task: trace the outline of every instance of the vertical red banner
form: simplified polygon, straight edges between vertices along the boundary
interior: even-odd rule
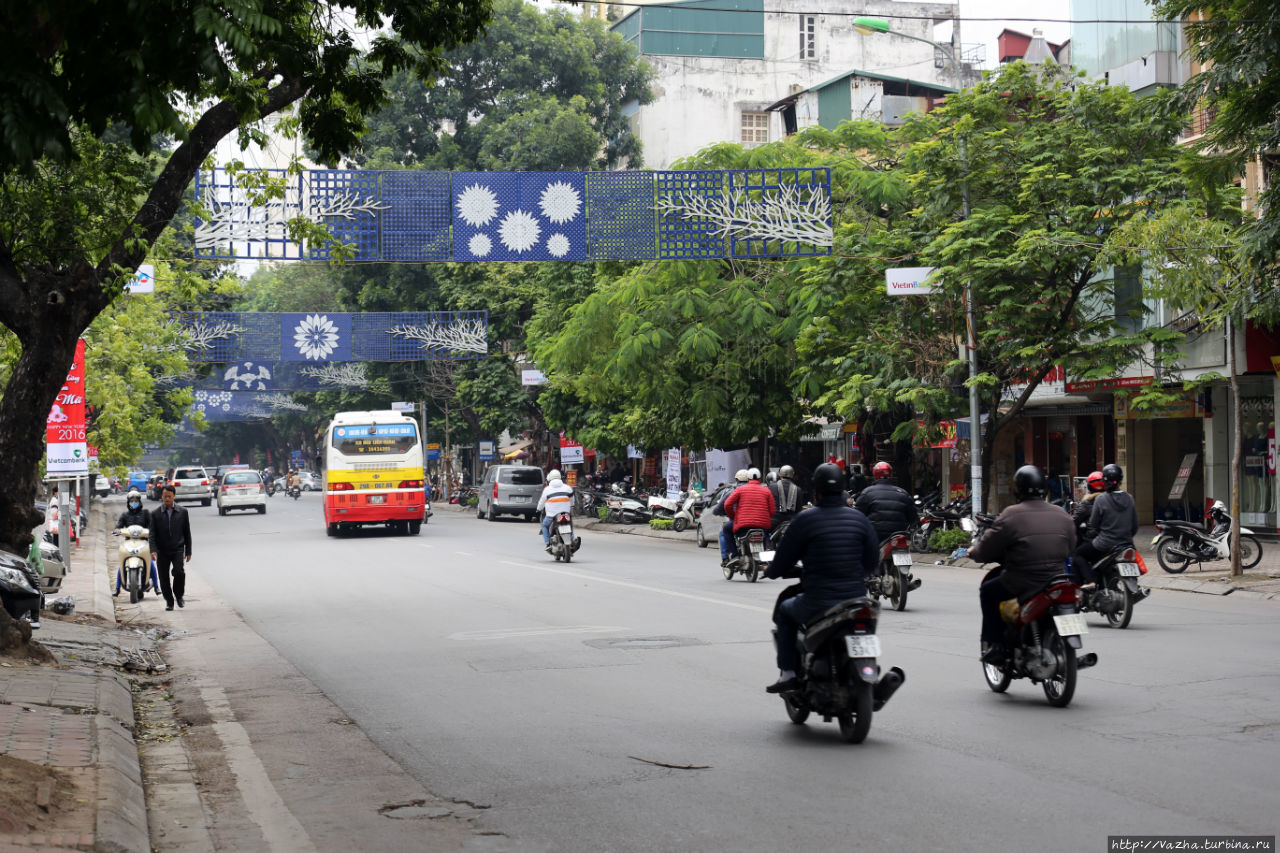
[[[88,473],[88,455],[85,412],[85,341],[81,339],[77,342],[73,362],[48,416],[46,426],[47,456],[47,473],[51,476],[74,476]]]

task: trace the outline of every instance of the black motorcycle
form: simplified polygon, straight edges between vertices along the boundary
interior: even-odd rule
[[[1121,548],[1102,558],[1093,568],[1097,587],[1092,590],[1081,590],[1081,612],[1097,612],[1105,618],[1112,628],[1125,629],[1131,621],[1134,605],[1149,596],[1151,590],[1141,588],[1138,581],[1141,571],[1136,561],[1138,552],[1132,548]]]
[[[300,498],[302,491],[301,486],[295,485],[286,487],[286,495],[296,500]]]
[[[766,531],[762,528],[746,528],[734,534],[739,556],[731,559],[724,564],[723,571],[726,580],[732,580],[736,572],[742,574],[750,582],[756,582],[760,574],[767,570],[773,553],[766,548]]]
[[[867,578],[868,595],[873,598],[883,597],[889,600],[896,611],[904,611],[909,591],[918,588],[922,582],[912,576],[913,561],[907,534],[903,531],[889,537],[880,545],[880,554],[875,573]]]
[[[811,619],[799,632],[802,661],[797,676],[800,684],[793,690],[781,694],[789,719],[796,724],[804,724],[812,712],[821,714],[825,723],[837,719],[843,741],[861,744],[869,732],[874,712],[879,711],[905,680],[905,673],[895,666],[882,676],[878,660],[880,645],[876,632],[880,606],[871,598],[857,598],[840,603]],[[778,598],[778,604],[803,589],[800,584],[785,589]]]
[[[1156,550],[1157,561],[1167,573],[1181,573],[1193,562],[1199,565],[1205,562],[1229,559],[1231,518],[1222,501],[1216,500],[1206,515],[1206,519],[1214,523],[1210,529],[1189,522],[1174,520],[1156,521],[1158,533],[1152,543]],[[1247,569],[1257,566],[1262,556],[1261,544],[1251,530],[1241,526],[1239,544],[1242,568]]]
[[[581,546],[581,538],[574,535],[572,517],[569,512],[560,512],[556,516],[550,528],[550,551],[557,561],[571,562],[572,557]]]

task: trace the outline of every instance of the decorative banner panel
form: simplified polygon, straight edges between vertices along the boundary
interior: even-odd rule
[[[274,415],[290,411],[307,411],[306,405],[294,401],[286,394],[266,392],[222,391],[196,390],[193,408],[203,414],[207,422],[235,422],[267,419]]]
[[[264,391],[281,392],[337,390],[366,387],[369,381],[367,364],[362,362],[314,364],[294,362],[278,362],[246,360],[227,365],[219,365],[212,374],[197,381],[195,388],[208,391]]]
[[[187,358],[194,362],[234,363],[238,376],[251,377],[261,370],[272,371],[274,362],[304,362],[319,366],[337,362],[412,361],[478,358],[487,355],[487,311],[460,311],[456,312],[407,312],[356,314],[325,312],[298,314],[221,312],[180,312],[175,315],[187,339]]]
[[[447,172],[312,170],[290,178],[282,171],[245,172],[234,178],[221,169],[197,174],[196,193],[211,218],[196,222],[195,257],[207,259],[330,260],[333,244],[307,247],[288,240],[286,223],[300,217],[323,225],[361,261],[406,262],[532,260],[634,260],[743,257],[778,258],[830,254],[833,241],[829,168],[716,171],[610,172]],[[283,198],[269,198],[254,185],[273,182],[282,188]]]

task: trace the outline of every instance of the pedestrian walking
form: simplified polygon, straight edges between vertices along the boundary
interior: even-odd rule
[[[152,512],[152,525],[150,529],[150,548],[159,573],[161,591],[166,601],[166,610],[173,611],[175,601],[178,607],[184,607],[185,577],[185,563],[192,559],[192,540],[188,513],[184,508],[175,504],[176,492],[172,485],[165,485],[162,492],[162,507]]]

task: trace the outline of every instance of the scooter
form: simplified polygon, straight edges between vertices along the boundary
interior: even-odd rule
[[[286,495],[298,501],[302,493],[302,486],[294,485],[286,487]]]
[[[137,603],[143,596],[150,557],[149,532],[147,528],[135,524],[127,526],[117,533],[122,537],[118,550],[119,566],[125,586],[130,592],[130,603]]]
[[[805,723],[812,711],[822,715],[825,723],[837,719],[842,739],[850,743],[862,743],[869,732],[874,712],[878,712],[905,681],[905,673],[897,666],[882,675],[877,659],[881,652],[879,638],[875,635],[880,606],[871,598],[857,598],[840,603],[810,620],[799,632],[802,660],[798,673],[799,687],[781,694],[789,719],[797,725]],[[795,585],[786,589],[779,597],[779,603],[797,592]]]
[[[732,580],[735,573],[742,573],[750,583],[756,582],[760,574],[767,570],[774,557],[774,551],[766,549],[766,531],[762,528],[745,528],[734,534],[739,556],[729,560],[722,568],[726,580]]]
[[[1133,548],[1121,548],[1103,557],[1092,569],[1096,579],[1096,589],[1081,591],[1081,612],[1096,612],[1104,616],[1111,627],[1122,629],[1128,626],[1132,618],[1134,605],[1150,595],[1151,590],[1141,588],[1138,581],[1142,571],[1137,562],[1137,551]]]
[[[1158,562],[1167,573],[1181,573],[1193,562],[1200,564],[1229,558],[1231,518],[1221,500],[1215,500],[1205,517],[1215,523],[1211,530],[1192,523],[1174,520],[1156,521],[1158,532],[1152,543],[1155,548]],[[1262,556],[1261,544],[1250,529],[1241,526],[1240,548],[1242,568],[1247,569],[1257,566]]]
[[[550,550],[556,561],[571,562],[572,555],[581,547],[581,538],[574,536],[571,512],[560,512],[556,516],[551,526],[550,533]]]
[[[653,495],[648,497],[647,506],[652,518],[665,519],[673,519],[679,508],[679,499],[670,498],[660,495]]]
[[[887,538],[880,546],[880,557],[875,574],[867,578],[867,589],[869,597],[875,598],[882,597],[887,598],[896,611],[904,611],[909,591],[919,587],[922,582],[911,575],[913,562],[908,537],[904,531]]]
[[[652,514],[645,504],[633,498],[627,497],[611,497],[607,502],[609,509],[606,519],[606,523],[633,523],[638,524],[647,523],[652,518]]]
[[[682,532],[695,524],[698,515],[703,505],[703,496],[701,492],[691,489],[683,493],[681,501],[673,516],[673,529],[678,532]]]

